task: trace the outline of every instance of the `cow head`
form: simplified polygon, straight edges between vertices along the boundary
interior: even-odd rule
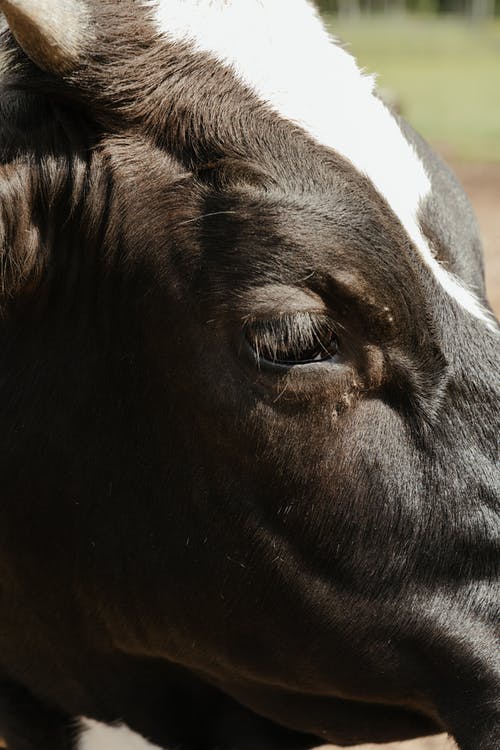
[[[1,4],[16,42],[5,35],[1,114],[2,344],[10,363],[2,382],[9,463],[2,467],[7,496],[45,498],[52,511],[38,520],[44,544],[57,536],[60,553],[54,576],[77,544],[84,577],[81,598],[96,603],[119,648],[181,663],[253,709],[288,726],[341,742],[399,737],[444,727],[468,746],[480,733],[489,749],[499,716],[493,695],[500,681],[493,634],[495,615],[494,577],[498,559],[497,473],[498,343],[496,326],[486,308],[480,256],[469,210],[448,174],[393,120],[344,52],[337,52],[353,90],[332,90],[332,124],[344,118],[356,144],[352,149],[340,136],[338,150],[259,94],[228,59],[211,55],[195,38],[167,27],[174,8],[210,23],[210,6],[230,15],[235,3],[162,3],[167,28],[159,29],[155,3],[5,0]],[[33,561],[40,550],[30,537]]]

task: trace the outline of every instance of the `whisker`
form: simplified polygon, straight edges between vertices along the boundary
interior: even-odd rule
[[[290,383],[286,382],[283,388],[278,395],[273,401],[273,404],[276,404],[283,396],[287,390]]]
[[[177,227],[183,226],[188,224],[203,220],[203,219],[215,216],[224,215],[232,215],[237,213],[234,211],[218,211],[216,212],[207,213],[179,223]]]

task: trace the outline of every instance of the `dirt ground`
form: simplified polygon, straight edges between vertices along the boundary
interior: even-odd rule
[[[489,299],[496,313],[500,318],[500,165],[454,164],[453,167],[470,198],[478,218],[484,245],[487,283]]]
[[[376,744],[363,745],[358,748],[351,748],[348,750],[458,750],[457,745],[446,735],[440,735],[435,737],[413,740],[405,742],[393,743],[384,745]],[[317,750],[337,750],[334,746],[326,746]],[[346,750],[345,748],[339,748],[338,750]]]

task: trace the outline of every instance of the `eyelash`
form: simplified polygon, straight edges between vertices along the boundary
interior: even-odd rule
[[[245,327],[245,334],[246,340],[259,362],[280,367],[291,367],[331,360],[338,353],[339,344],[334,325],[332,321],[328,316],[309,313],[299,313],[291,315],[284,315],[268,320],[257,320],[249,321]]]

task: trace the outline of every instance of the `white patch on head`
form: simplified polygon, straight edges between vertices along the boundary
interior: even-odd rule
[[[81,732],[78,741],[77,750],[162,750],[157,746],[151,744],[123,724],[112,726],[104,724],[86,718],[80,720]]]
[[[362,173],[368,177],[396,214],[425,261],[447,293],[474,316],[493,326],[490,316],[473,293],[442,267],[434,257],[418,223],[418,210],[431,191],[430,181],[414,149],[404,137],[397,123],[385,106],[374,94],[374,78],[363,74],[350,54],[331,39],[312,5],[306,0],[164,0],[144,0],[155,8],[157,28],[167,39],[190,42],[196,50],[211,54],[217,61],[231,67],[241,81],[272,107],[276,113],[300,126],[318,142],[346,157]]]

